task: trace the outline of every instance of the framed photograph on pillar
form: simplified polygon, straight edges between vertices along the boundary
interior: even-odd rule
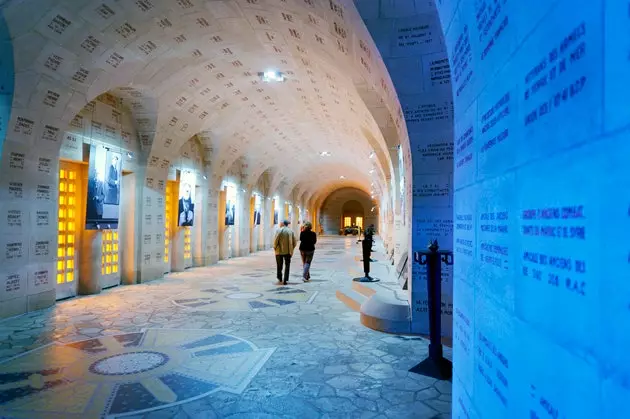
[[[195,196],[194,198],[195,190],[196,176],[194,172],[186,170],[181,172],[180,176],[179,191],[178,214],[178,226],[193,226],[194,222],[194,208]]]
[[[275,209],[274,212],[274,225],[278,225],[279,221],[279,214],[277,209]]]
[[[258,194],[254,198],[254,225],[260,225],[261,219],[261,198]]]
[[[235,224],[235,218],[236,210],[235,212],[236,204],[236,191],[235,187],[227,186],[226,197],[225,220],[225,226],[231,226]]]
[[[90,230],[113,229],[118,229],[120,196],[121,174],[122,161],[120,153],[111,150],[105,146],[92,144],[90,148],[86,210],[86,222],[85,229]]]

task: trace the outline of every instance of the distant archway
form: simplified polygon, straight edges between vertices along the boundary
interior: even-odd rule
[[[341,227],[342,228],[353,226],[358,226],[363,228],[364,221],[365,209],[361,203],[356,200],[350,200],[345,203],[342,208]]]

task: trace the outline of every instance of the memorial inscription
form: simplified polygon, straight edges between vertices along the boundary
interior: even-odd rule
[[[500,349],[489,336],[478,330],[477,335],[477,343],[476,347],[477,357],[477,369],[483,380],[492,391],[503,406],[507,407],[508,403],[506,394],[509,387],[508,377],[509,362],[506,356],[502,353]]]
[[[25,154],[23,153],[16,152],[12,152],[10,153],[9,162],[9,168],[13,170],[22,170],[24,169],[25,161]]]
[[[459,233],[463,233],[462,236],[467,236],[469,232],[473,231],[473,215],[469,213],[464,214],[455,214],[456,221],[455,226],[455,231]],[[474,243],[473,240],[463,237],[457,237],[455,241],[455,252],[461,254],[471,257],[473,256]]]
[[[33,282],[35,286],[36,287],[37,287],[50,284],[49,283],[49,274],[48,270],[38,270],[33,273]]]
[[[587,44],[586,40],[587,26],[585,22],[581,22],[562,38],[559,43],[555,46],[528,71],[524,78],[526,88],[524,94],[524,98],[531,110],[527,112],[524,121],[524,127],[534,124],[578,95],[583,89],[587,81],[585,74],[571,76],[571,79],[562,81],[564,75],[566,80],[567,71],[572,67],[583,61],[587,52]],[[539,98],[539,93],[553,81],[561,85],[548,97]]]
[[[473,76],[472,57],[472,51],[470,41],[470,37],[468,25],[465,25],[460,36],[457,39],[453,52],[452,65],[451,67],[455,85],[454,88],[456,98],[460,96],[469,83]]]
[[[530,249],[524,249],[522,260],[522,275],[533,280],[564,291],[582,296],[586,296],[588,283],[585,279],[586,269],[586,261],[566,254],[566,251],[553,253],[541,252]],[[571,240],[584,241],[586,237],[586,228],[581,223],[585,220],[584,205],[531,209],[523,210],[522,217],[524,223],[522,229],[522,235],[561,240]],[[567,225],[567,221],[581,221],[576,225]]]
[[[21,275],[18,273],[11,273],[7,275],[5,285],[5,292],[7,293],[11,293],[19,291],[21,288]]]
[[[9,227],[21,228],[23,224],[23,212],[20,210],[8,210],[7,213],[7,220],[6,225]]]
[[[479,261],[483,264],[488,264],[505,269],[509,269],[509,247],[505,245],[495,243],[496,238],[495,234],[508,235],[508,223],[509,215],[508,211],[481,213],[479,226],[481,235],[487,237],[482,233],[495,233],[486,239],[481,239],[479,247],[480,251],[479,256]]]
[[[476,2],[476,8],[475,12],[477,28],[479,35],[479,41],[482,45],[481,60],[485,59],[497,42],[501,35],[505,30],[509,23],[509,19],[506,12],[505,7],[507,0],[482,0]]]
[[[422,25],[416,25],[407,27],[403,27],[398,29],[397,45],[404,48],[413,47],[424,44],[430,44],[433,42],[434,38],[429,24],[424,24]]]
[[[464,132],[464,133],[457,138],[456,143],[456,149],[455,154],[456,164],[457,170],[464,166],[467,165],[473,161],[473,156],[472,147],[474,140],[474,129],[471,124]]]

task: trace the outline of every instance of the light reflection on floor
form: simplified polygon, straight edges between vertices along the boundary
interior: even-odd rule
[[[350,238],[321,238],[312,266],[313,282],[303,283],[299,275],[301,264],[298,257],[293,258],[291,282],[286,286],[275,286],[275,259],[269,251],[223,263],[212,267],[191,270],[146,284],[117,288],[98,295],[65,301],[53,308],[0,322],[0,417],[31,418],[88,418],[105,416],[160,417],[288,417],[301,418],[346,417],[392,417],[446,418],[450,409],[450,384],[406,372],[427,355],[426,342],[378,333],[360,326],[358,314],[350,311],[334,297],[337,287],[352,278],[351,272],[361,268],[355,258],[360,252],[360,244]]]

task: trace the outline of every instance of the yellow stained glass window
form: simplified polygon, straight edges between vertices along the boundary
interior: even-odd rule
[[[351,225],[352,223],[351,218],[352,217],[344,217],[344,227],[352,226]]]
[[[75,278],[74,274],[75,264],[75,245],[76,209],[77,175],[76,170],[64,169],[59,170],[59,189],[58,212],[58,250],[57,273],[56,278],[58,284],[71,283]]]
[[[118,265],[119,261],[118,250],[119,245],[118,241],[118,231],[106,230],[102,232],[101,251],[102,256],[101,259],[101,273],[104,275],[108,275],[117,273],[119,269]]]
[[[191,248],[191,231],[190,227],[185,227],[184,234],[184,258],[187,259],[191,259],[192,255]]]
[[[165,212],[164,223],[165,221],[164,230],[164,258],[163,256],[164,263],[168,263],[170,255],[170,239],[171,235],[172,211],[172,204],[173,182],[169,181],[166,186],[165,199]]]
[[[356,217],[356,225],[362,229],[363,229],[363,217]]]

